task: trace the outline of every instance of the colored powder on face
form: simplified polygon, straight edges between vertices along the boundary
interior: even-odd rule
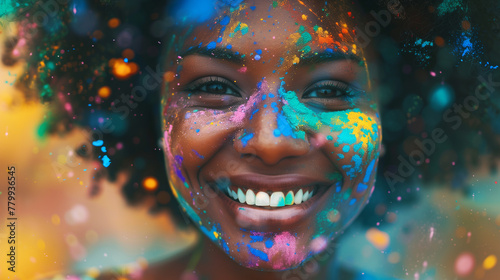
[[[221,21],[220,24],[224,26],[228,24],[229,24],[230,20],[230,17],[229,16],[225,16]]]
[[[338,155],[340,159],[344,159],[344,155],[342,154],[338,154]]]
[[[176,155],[175,158],[175,171],[177,176],[184,182],[185,182],[185,178],[184,178],[180,169],[180,168],[182,164],[183,159],[180,155]]]
[[[265,236],[257,235],[251,235],[249,236],[251,239],[250,243],[258,242],[262,242],[264,237]]]
[[[289,232],[282,232],[274,237],[274,245],[270,248],[265,248],[264,250],[270,257],[273,261],[273,269],[284,269],[292,267],[298,265],[305,258],[305,252],[301,249],[296,248],[296,237]],[[276,258],[273,256],[280,256]]]
[[[208,50],[213,49],[216,47],[216,42],[212,42],[214,41],[210,42],[207,46],[207,48]]]
[[[362,183],[359,183],[357,187],[357,190],[355,190],[359,193],[364,192],[368,187],[368,186]]]
[[[266,248],[271,248],[274,244],[272,240],[269,239],[265,241],[265,244]]]
[[[242,137],[241,140],[243,147],[246,147],[248,143],[248,141],[252,139],[255,136],[253,135],[255,134],[252,133],[248,134]]]
[[[107,150],[105,146],[104,146],[102,147],[101,148],[102,153],[103,152],[107,152]]]
[[[199,158],[204,159],[204,156],[200,155],[196,150],[192,149],[192,150]]]
[[[353,205],[356,201],[356,199],[354,198],[350,200],[352,201],[349,202],[349,205]]]
[[[253,248],[249,245],[247,245],[248,248],[250,253],[260,259],[267,262],[269,259],[268,255],[264,252],[260,250]]]
[[[327,140],[332,141],[333,139],[334,138],[330,135],[326,136],[326,138]]]
[[[362,162],[362,158],[357,154],[356,154],[353,156],[351,161],[354,162],[355,166],[354,167],[356,171],[361,171],[360,169]]]
[[[273,8],[276,8],[278,6],[278,2],[277,1],[273,1],[273,5],[272,3]]]
[[[356,137],[353,133],[353,130],[351,129],[344,129],[338,137],[337,143],[342,144],[346,144],[351,145],[355,143],[356,141]]]
[[[277,124],[278,128],[277,128],[283,136],[287,136],[285,137],[291,136],[294,138],[296,138],[292,129],[292,128],[286,118],[280,113],[277,116]]]
[[[350,148],[350,146],[349,145],[345,145],[345,147],[344,145],[342,149],[343,151],[345,153],[349,152]]]
[[[229,248],[227,244],[224,240],[221,240],[220,242],[223,248],[226,253],[229,253]]]
[[[370,163],[367,169],[364,177],[363,182],[365,182],[365,183],[369,181],[370,177],[374,167],[375,161],[375,159],[373,159]]]
[[[252,120],[255,113],[256,113],[260,110],[259,109],[255,109],[252,113],[249,119]]]
[[[303,32],[301,35],[301,37],[297,40],[296,45],[298,46],[306,44],[312,40],[312,38],[311,34],[307,32]]]

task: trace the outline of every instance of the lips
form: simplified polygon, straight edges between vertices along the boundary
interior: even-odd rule
[[[326,193],[342,185],[342,181],[328,181],[295,174],[287,175],[271,176],[251,173],[229,177],[229,180],[219,180],[215,179],[207,184],[218,191],[221,201],[228,209],[228,213],[234,217],[239,225],[243,227],[250,227],[255,230],[259,228],[270,230],[270,228],[281,227],[294,226],[313,212],[320,205],[326,201]]]

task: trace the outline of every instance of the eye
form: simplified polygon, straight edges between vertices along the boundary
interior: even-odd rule
[[[346,98],[350,97],[356,93],[356,90],[346,83],[334,80],[324,80],[316,83],[306,89],[302,97],[303,99],[312,98],[320,98],[324,99],[341,98]]]
[[[217,95],[233,95],[231,96],[241,97],[241,96],[233,83],[226,79],[221,77],[215,76],[208,76],[210,77],[205,77],[198,79],[191,83],[186,87],[186,91],[195,94],[201,94],[203,93]]]

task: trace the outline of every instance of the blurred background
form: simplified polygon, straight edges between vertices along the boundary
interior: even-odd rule
[[[175,256],[197,242],[196,232],[179,226],[178,208],[168,189],[157,133],[157,111],[151,107],[159,102],[158,94],[150,94],[123,118],[110,109],[113,101],[139,81],[147,67],[156,68],[168,28],[175,24],[175,18],[168,13],[178,7],[169,2],[147,1],[5,1],[0,4],[0,51],[3,55],[0,67],[0,150],[0,222],[7,222],[7,166],[16,166],[17,257],[15,274],[8,272],[5,253],[8,249],[6,225],[0,232],[0,279],[41,279],[55,275],[63,279],[76,273],[95,277],[105,270],[113,269],[133,275],[158,262]],[[500,85],[499,64],[500,4],[495,1],[400,1],[396,9],[383,1],[366,1],[365,13],[387,11],[391,14],[390,23],[368,39],[375,49],[379,64],[375,65],[374,78],[382,109],[384,153],[381,159],[375,191],[370,202],[357,220],[332,247],[339,262],[344,266],[369,274],[378,279],[500,279],[500,190],[499,185]],[[448,139],[441,143],[434,142],[433,152],[427,154],[420,144],[433,138],[437,128]],[[108,119],[115,128],[111,133],[103,133],[103,143],[94,142],[95,133]],[[46,16],[37,27],[32,25],[41,10]],[[172,77],[167,71],[163,78],[168,80]],[[378,22],[374,16],[368,22]],[[479,99],[477,93],[488,98]],[[314,276],[314,268],[307,275]]]

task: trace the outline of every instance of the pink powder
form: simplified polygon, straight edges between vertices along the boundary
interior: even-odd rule
[[[279,234],[274,237],[274,245],[270,248],[264,249],[264,252],[268,254],[270,261],[273,262],[273,269],[278,269],[280,270],[289,268],[298,264],[303,260],[305,256],[303,251],[296,247],[296,237],[289,232],[284,232]],[[278,257],[274,258],[275,254]]]

